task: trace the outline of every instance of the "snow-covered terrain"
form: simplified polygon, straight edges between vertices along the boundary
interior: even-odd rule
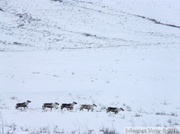
[[[35,134],[48,133],[53,134],[57,133],[62,134],[82,134],[80,133],[92,134],[123,133],[125,127],[176,127],[180,125],[180,105],[179,101],[180,87],[180,10],[180,1],[176,0],[112,0],[20,0],[1,0],[0,3],[0,134]],[[72,111],[58,109],[49,110],[51,109],[42,110],[43,103],[49,102],[70,103],[74,101],[77,103]],[[79,109],[81,104],[93,104],[97,105],[93,112],[81,111]],[[16,103],[23,102],[27,100],[31,100],[31,102],[26,110],[20,109],[15,109]],[[112,113],[106,113],[106,107],[121,107],[125,110],[116,114]]]

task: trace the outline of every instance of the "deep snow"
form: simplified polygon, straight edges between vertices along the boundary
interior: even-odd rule
[[[0,112],[1,118],[0,129],[0,133],[6,133],[10,132],[14,134],[39,133],[54,133],[58,132],[65,133],[104,133],[100,130],[108,128],[122,134],[125,127],[130,127],[179,126],[180,122],[179,87],[180,75],[180,42],[179,15],[178,0],[157,0],[140,1],[130,0],[116,0],[112,1],[104,0],[93,0],[89,1],[71,0],[64,0],[62,2],[47,0],[21,0],[17,1],[9,0],[1,0],[0,5],[0,45]],[[70,103],[75,100],[78,103],[73,111],[61,110],[52,110],[43,111],[41,107],[44,102],[56,102],[61,103]],[[15,103],[26,101],[28,99],[32,101],[27,110],[15,110]],[[94,112],[79,111],[80,104],[92,104],[93,102],[97,105]],[[112,113],[106,113],[105,108],[109,106],[115,106],[124,108],[126,110],[115,115]],[[154,19],[164,24],[176,25],[178,27],[172,27],[154,23],[146,18]]]

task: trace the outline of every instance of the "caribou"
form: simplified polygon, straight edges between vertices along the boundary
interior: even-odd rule
[[[78,103],[74,102],[72,103],[70,103],[66,104],[68,103],[63,103],[61,106],[61,110],[64,108],[71,110],[73,110],[74,105]]]
[[[32,102],[28,100],[26,102],[18,103],[16,104],[15,108],[18,109],[19,107],[23,107],[24,109],[27,108],[28,108],[28,104]]]
[[[87,109],[87,111],[91,110],[92,111],[95,109],[93,108],[98,106],[94,104],[90,105],[88,104],[84,104],[80,106],[80,111],[83,111],[83,109]]]
[[[124,111],[124,109],[122,108],[112,107],[108,107],[106,110],[107,114],[109,112],[114,112],[116,114],[120,111]]]
[[[52,107],[53,108],[57,109],[59,104],[60,103],[54,102],[56,103],[44,103],[42,107],[43,111],[45,108],[50,108],[52,111]]]

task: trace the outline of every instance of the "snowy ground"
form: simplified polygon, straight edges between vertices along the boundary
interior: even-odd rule
[[[179,83],[180,79],[180,20],[178,4],[180,4],[178,0],[158,0],[139,1],[131,0],[127,1],[123,0],[116,0],[112,1],[104,0],[93,0],[89,1],[71,0],[63,0],[62,2],[47,0],[21,0],[17,1],[11,0],[2,0],[0,3],[0,92],[0,133],[25,134],[34,133],[88,133],[105,134],[105,130],[114,131],[122,134],[125,127],[160,127],[171,126],[175,127],[180,125]],[[43,111],[41,107],[43,103],[47,102],[70,103],[74,101],[78,103],[72,111],[56,109]],[[27,110],[15,110],[16,103],[25,101],[30,99],[32,102]],[[97,106],[93,112],[79,111],[80,104],[93,104],[94,102]],[[117,114],[107,113],[105,108],[109,106],[122,107],[125,111]]]

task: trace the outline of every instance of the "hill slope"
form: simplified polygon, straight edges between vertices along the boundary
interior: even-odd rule
[[[180,4],[178,0],[150,0],[146,1],[140,0],[115,0],[111,1],[107,0],[65,0],[61,1],[45,0],[1,0],[0,3],[0,105],[1,113],[0,133],[26,134],[31,133],[103,133],[108,129],[122,134],[125,127],[145,127],[149,126],[156,127],[175,127],[179,125],[180,106],[177,100],[179,99],[180,64],[180,17],[178,5]],[[42,104],[47,102],[70,103],[74,101],[78,103],[72,111],[56,109],[50,110],[42,110]],[[97,105],[93,112],[79,111],[80,104],[92,104],[93,102]],[[16,103],[26,101],[27,99],[32,101],[27,110],[15,109]],[[110,106],[117,107],[121,107],[126,111],[116,114],[110,113],[106,113],[106,108]]]
[[[100,48],[125,46],[154,45],[161,45],[179,43],[179,28],[180,24],[178,24],[180,16],[178,15],[179,10],[177,6],[178,4],[177,0],[171,1],[157,1],[153,0],[145,2],[141,1],[137,2],[133,0],[127,2],[122,0],[118,1],[109,2],[106,0],[100,2],[94,1],[65,0],[61,2],[58,1],[46,0],[31,1],[27,0],[22,1],[4,0],[0,4],[2,11],[0,11],[1,22],[1,36],[0,41],[1,51],[21,51],[59,49],[57,50],[66,49]]]

